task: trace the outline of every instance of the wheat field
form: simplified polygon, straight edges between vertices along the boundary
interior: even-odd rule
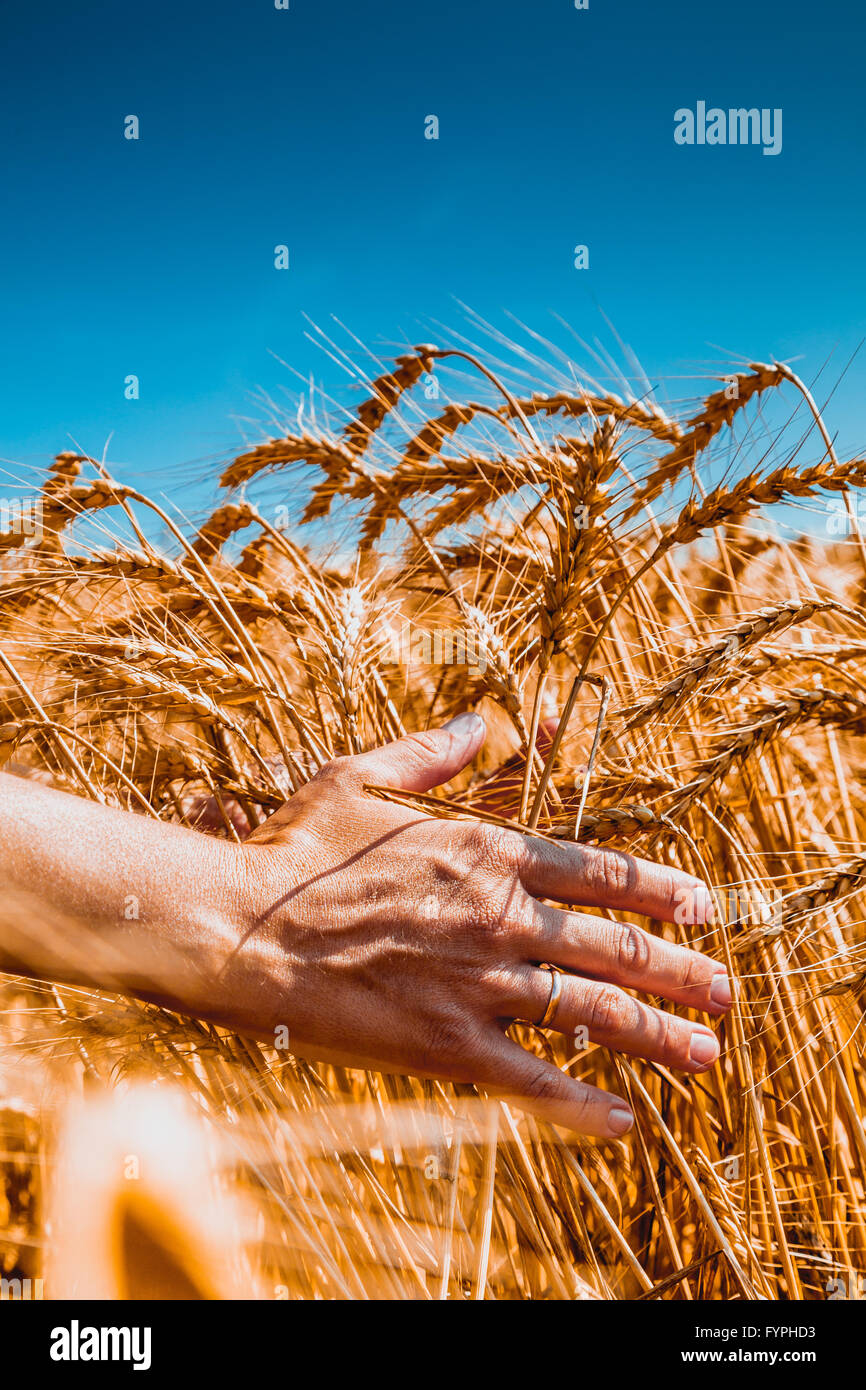
[[[866,990],[864,754],[866,747],[866,553],[856,525],[866,460],[839,457],[814,395],[789,367],[775,362],[737,366],[701,399],[667,405],[625,384],[615,393],[539,358],[423,344],[370,371],[334,347],[335,374],[349,373],[361,403],[314,398],[222,469],[220,504],[196,524],[113,476],[100,458],[60,452],[41,481],[42,534],[0,536],[0,763],[87,798],[240,839],[328,761],[478,708],[490,733],[477,764],[439,794],[407,798],[429,815],[492,818],[540,834],[614,846],[685,868],[713,885],[718,907],[712,926],[652,926],[725,961],[736,990],[717,1065],[701,1076],[680,1075],[520,1023],[514,1035],[576,1076],[627,1096],[637,1120],[626,1140],[601,1145],[546,1126],[467,1087],[332,1068],[140,1002],[10,976],[0,977],[0,1275],[44,1282],[45,1297],[285,1298],[793,1300],[849,1296],[866,1270],[866,1143],[861,1028]],[[32,919],[32,934],[63,928]]]

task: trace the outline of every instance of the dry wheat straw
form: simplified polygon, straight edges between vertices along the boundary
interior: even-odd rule
[[[831,1283],[866,1272],[866,1095],[861,1066],[864,972],[866,646],[849,635],[861,623],[862,569],[853,550],[748,535],[738,523],[782,500],[866,486],[865,463],[838,459],[807,388],[782,364],[754,364],[681,418],[649,403],[575,387],[517,394],[472,354],[459,356],[497,392],[493,404],[456,399],[427,421],[413,390],[449,351],[423,345],[379,373],[342,434],[298,431],[244,452],[222,474],[225,487],[245,487],[188,536],[144,495],[114,483],[96,459],[58,454],[44,482],[42,544],[4,544],[0,582],[0,758],[69,790],[179,822],[198,823],[204,805],[220,835],[257,824],[325,760],[440,721],[483,699],[491,733],[475,768],[429,797],[376,789],[422,814],[482,820],[527,833],[526,787],[537,776],[530,832],[552,841],[578,837],[618,851],[630,845],[745,896],[745,907],[701,927],[652,925],[670,939],[698,946],[728,967],[737,999],[719,1028],[722,1058],[705,1076],[691,1078],[520,1025],[519,1040],[579,1078],[631,1098],[637,1125],[623,1143],[576,1142],[456,1086],[318,1065],[151,1006],[8,978],[0,1039],[13,1058],[37,1067],[36,1101],[28,1112],[0,1098],[1,1144],[20,1166],[0,1157],[0,1208],[9,1205],[0,1258],[37,1273],[42,1252],[60,1237],[41,1225],[33,1128],[50,1148],[54,1117],[40,1097],[133,1075],[184,1087],[226,1145],[225,1178],[244,1190],[256,1213],[250,1291],[307,1298],[826,1299]],[[806,393],[825,452],[807,465],[774,464],[703,491],[702,464],[750,418],[744,407],[787,383]],[[306,520],[324,520],[336,498],[347,501],[354,531],[325,532],[305,550],[254,506],[253,487],[270,468],[313,469]],[[376,632],[382,600],[391,616],[457,631],[485,668],[385,663]],[[79,518],[119,505],[138,539],[109,550],[86,544]],[[669,525],[652,516],[653,501],[689,474],[695,492]],[[146,507],[165,522],[171,553],[149,546],[136,513]],[[552,750],[527,768],[541,716],[561,719]],[[790,665],[834,673],[825,686],[779,687]],[[608,682],[620,711],[598,744],[598,693]],[[239,556],[227,542],[247,525],[260,529]],[[818,618],[821,633],[800,632],[796,647],[779,639]],[[763,686],[745,706],[736,697],[744,679]],[[713,553],[693,544],[712,531]]]

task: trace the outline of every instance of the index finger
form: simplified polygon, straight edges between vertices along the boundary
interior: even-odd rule
[[[610,908],[642,914],[662,921],[702,925],[714,919],[713,897],[705,883],[682,870],[634,857],[622,851],[570,843],[559,844],[528,835],[524,837],[519,871],[524,887],[533,896],[563,902]]]

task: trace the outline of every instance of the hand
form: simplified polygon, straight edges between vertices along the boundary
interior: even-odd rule
[[[554,1026],[568,1036],[584,1025],[591,1041],[687,1071],[703,1071],[718,1058],[718,1045],[712,1030],[641,1002],[624,991],[636,989],[719,1016],[732,999],[724,967],[703,955],[651,935],[637,926],[547,905],[543,899],[643,914],[661,920],[708,921],[713,912],[708,888],[685,873],[610,850],[550,842],[478,822],[432,818],[364,792],[365,782],[422,792],[449,781],[475,756],[485,735],[479,716],[465,714],[439,730],[416,734],[366,754],[334,760],[234,851],[239,874],[240,940],[223,969],[208,1013],[230,1026],[268,1038],[284,1027],[293,1052],[342,1064],[479,1084],[571,1129],[603,1137],[621,1136],[633,1120],[623,1100],[571,1078],[506,1037],[504,1030],[514,1019],[539,1021],[549,1002],[552,976],[540,963],[560,966],[566,973]]]

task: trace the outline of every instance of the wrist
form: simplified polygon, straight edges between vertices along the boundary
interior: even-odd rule
[[[192,851],[185,862],[178,864],[171,897],[155,906],[156,920],[150,917],[146,900],[142,904],[141,922],[124,923],[121,932],[109,934],[123,955],[123,990],[179,1012],[220,1021],[230,1007],[233,966],[243,946],[248,917],[244,910],[244,867],[239,845],[190,830],[187,845]]]
[[[228,1027],[273,1041],[275,1027],[285,1025],[298,978],[298,962],[292,948],[292,931],[289,905],[296,877],[296,854],[285,844],[216,841],[219,862],[213,875],[219,888],[215,901],[199,905],[196,936],[199,944],[190,956],[191,969],[184,994],[183,1011],[203,1016]]]

